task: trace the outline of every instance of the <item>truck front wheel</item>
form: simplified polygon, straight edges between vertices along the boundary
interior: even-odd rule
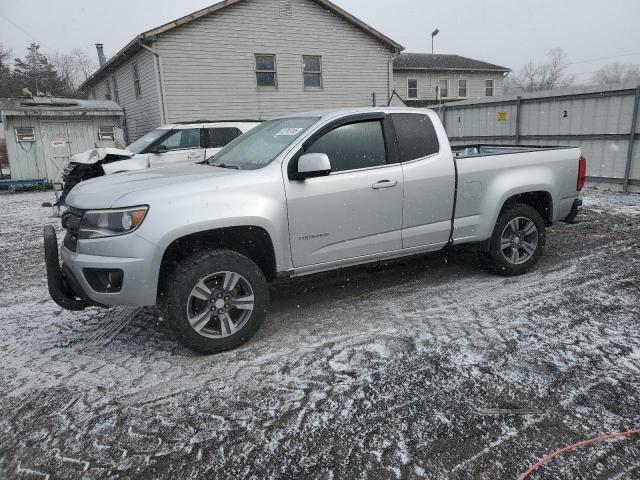
[[[534,208],[525,204],[516,204],[507,208],[500,216],[496,224],[490,243],[489,258],[497,273],[506,276],[512,276],[521,275],[531,270],[539,261],[543,253],[545,244],[545,223],[539,212]]]
[[[178,263],[165,289],[164,308],[168,322],[177,339],[188,348],[196,352],[206,354],[214,354],[236,348],[248,341],[259,328],[265,317],[269,294],[266,280],[260,268],[248,258],[236,252],[225,250],[214,250],[197,253]]]

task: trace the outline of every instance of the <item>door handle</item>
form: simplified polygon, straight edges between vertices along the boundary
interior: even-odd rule
[[[398,185],[398,181],[384,180],[382,180],[372,185],[372,188],[376,190],[383,189],[392,188]]]

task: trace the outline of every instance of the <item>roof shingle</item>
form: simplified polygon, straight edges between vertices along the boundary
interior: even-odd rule
[[[394,69],[399,70],[462,70],[485,71],[510,72],[511,69],[497,65],[457,55],[441,54],[409,53],[402,53],[396,59],[394,63]]]

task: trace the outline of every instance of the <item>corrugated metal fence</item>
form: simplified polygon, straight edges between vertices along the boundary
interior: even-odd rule
[[[440,115],[453,145],[481,143],[535,145],[564,145],[581,147],[588,160],[589,167],[588,174],[590,183],[618,184],[627,192],[631,186],[640,187],[640,126],[639,121],[640,86],[624,86],[580,88],[568,90],[524,94],[519,96],[489,98],[444,104],[434,107]]]

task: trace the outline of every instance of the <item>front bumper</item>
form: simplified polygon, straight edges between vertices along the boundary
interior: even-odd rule
[[[134,234],[121,237],[114,237],[109,243],[95,242],[87,248],[78,248],[79,252],[73,252],[63,246],[58,257],[58,244],[54,227],[46,226],[45,231],[45,254],[50,295],[57,304],[68,310],[82,310],[90,305],[109,306],[127,305],[132,306],[151,306],[156,304],[158,272],[153,266],[153,247],[149,242]],[[103,270],[121,270],[123,274],[122,288],[116,293],[101,293],[94,290],[85,276],[85,269]],[[124,252],[135,257],[116,256]],[[104,249],[107,244],[110,248]]]

